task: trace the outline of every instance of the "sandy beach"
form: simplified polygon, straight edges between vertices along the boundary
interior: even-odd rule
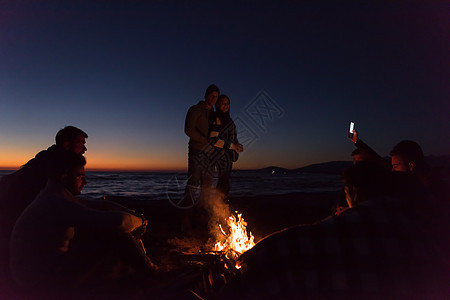
[[[227,200],[231,212],[239,211],[247,223],[247,231],[252,233],[256,242],[270,234],[290,226],[313,223],[321,220],[331,214],[332,209],[341,195],[339,192],[320,192],[316,193],[292,193],[280,195],[272,195],[245,197],[234,197]],[[182,211],[174,206],[168,201],[145,201],[114,197],[107,198],[122,204],[143,214],[150,222],[146,233],[143,237],[143,242],[151,258],[157,263],[163,264],[171,261],[177,252],[193,252],[197,250],[204,251],[210,251],[204,243],[197,247],[195,237],[187,237],[180,231],[180,218]],[[174,239],[183,240],[185,244],[185,249],[173,243]]]
[[[318,193],[293,193],[281,195],[273,195],[246,197],[238,197],[230,198],[227,202],[231,211],[241,212],[247,223],[247,230],[253,234],[256,242],[267,235],[290,226],[316,222],[328,216],[340,195],[338,192],[322,192]],[[186,267],[186,253],[207,252],[212,250],[204,238],[200,238],[193,236],[185,236],[180,229],[180,216],[182,211],[173,206],[169,201],[145,201],[122,197],[109,197],[108,200],[115,201],[144,215],[149,221],[148,228],[142,239],[148,254],[155,263],[162,266],[168,266],[171,270]],[[119,298],[126,295],[134,299],[146,299],[152,292],[148,290],[148,286],[137,286],[133,284],[124,284],[116,291],[112,290],[100,295],[111,298],[115,296]],[[11,281],[2,279],[2,286],[0,292],[1,298],[16,299],[24,299],[25,292],[16,287]],[[200,258],[204,266],[208,266],[208,262],[204,263],[206,256]],[[200,280],[195,277],[191,281]],[[180,289],[185,288],[181,285]]]

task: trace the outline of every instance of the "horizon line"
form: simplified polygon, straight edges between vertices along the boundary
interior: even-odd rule
[[[177,169],[173,168],[161,169],[151,169],[129,168],[107,168],[85,167],[86,172],[159,172],[163,173],[176,172],[187,172],[188,170],[187,168],[183,168]],[[293,170],[305,167],[312,165],[325,163],[338,162],[351,162],[351,160],[345,160],[339,161],[333,160],[335,161],[328,161],[317,163],[310,164],[303,166],[299,167],[289,168],[272,165],[262,167],[248,168],[233,168],[232,171],[248,171],[265,169],[270,168],[277,168],[289,170]],[[15,167],[4,167],[0,166],[0,171],[17,171],[23,166]]]
[[[160,172],[164,173],[175,172],[187,172],[187,167],[181,168],[169,168],[165,169],[157,168],[153,169],[149,168],[112,168],[86,167],[86,172]],[[234,171],[244,171],[259,170],[269,168],[277,168],[289,170],[293,170],[302,168],[307,167],[313,165],[336,162],[352,162],[352,160],[328,160],[330,161],[325,161],[292,168],[282,167],[274,165],[263,166],[259,167],[247,168],[237,167],[239,168],[233,168]],[[18,166],[0,166],[0,171],[18,171],[23,165]],[[445,155],[425,155],[425,158],[430,157],[450,157],[450,154]]]

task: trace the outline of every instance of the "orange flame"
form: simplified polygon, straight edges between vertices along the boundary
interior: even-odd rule
[[[223,243],[220,241],[215,244],[214,249],[216,251],[223,251],[228,252],[232,250],[238,253],[239,255],[250,249],[255,245],[254,238],[251,232],[247,236],[247,232],[246,228],[247,224],[242,217],[242,214],[239,214],[236,210],[237,215],[237,219],[233,214],[228,218],[227,223],[230,228],[230,233],[227,235],[219,223],[219,228],[226,238],[225,242]]]

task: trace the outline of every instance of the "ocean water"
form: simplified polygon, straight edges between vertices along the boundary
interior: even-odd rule
[[[153,200],[182,199],[187,179],[187,173],[145,172],[87,172],[87,183],[82,192],[82,196],[95,199],[107,196],[115,196],[146,200]],[[247,171],[233,171],[230,181],[230,196],[243,196],[276,195],[286,194],[294,192],[318,192],[337,191],[342,190],[343,185],[340,179],[340,175],[328,174],[312,174],[308,173],[294,174],[276,174]],[[0,176],[11,173],[13,171],[0,171]]]

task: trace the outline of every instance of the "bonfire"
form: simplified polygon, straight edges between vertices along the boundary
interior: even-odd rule
[[[225,237],[225,242],[218,241],[214,247],[214,251],[222,251],[228,259],[232,259],[236,260],[241,254],[250,249],[255,245],[254,238],[251,232],[247,235],[247,230],[246,228],[247,224],[242,217],[242,215],[236,211],[237,218],[232,214],[227,220],[227,224],[230,229],[228,235],[219,223],[219,227],[222,233]],[[239,266],[237,265],[234,267],[239,268]]]
[[[199,299],[204,299],[201,295],[208,297],[213,297],[230,279],[235,278],[240,274],[241,268],[238,264],[238,258],[246,251],[252,248],[255,244],[254,237],[251,232],[247,233],[247,224],[242,217],[242,215],[236,211],[236,215],[233,214],[226,219],[227,226],[218,225],[219,232],[214,233],[219,235],[215,237],[215,244],[207,247],[212,250],[205,252],[199,250],[194,253],[184,253],[184,257],[189,265],[201,266],[200,273],[200,278],[198,272],[193,272],[190,277],[184,276],[185,280],[189,277],[194,283],[193,287],[188,290]],[[187,239],[188,241],[193,242],[193,240]],[[178,243],[182,240],[175,240]]]

